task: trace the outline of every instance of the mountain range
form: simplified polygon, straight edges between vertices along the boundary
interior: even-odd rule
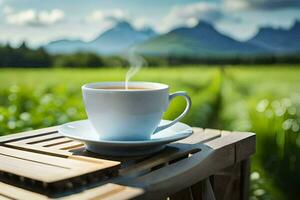
[[[159,35],[150,28],[139,30],[136,29],[127,22],[121,21],[113,27],[100,35],[95,39],[89,42],[85,42],[80,40],[60,40],[51,42],[44,47],[51,53],[73,53],[79,51],[85,51],[98,53],[108,55],[117,54],[121,54],[133,48],[137,52],[144,55],[150,55],[154,56],[159,55],[196,57],[201,56],[225,56],[248,55],[277,54],[288,54],[300,52],[300,22],[296,22],[290,29],[279,29],[268,27],[264,27],[260,28],[256,35],[248,41],[241,42],[234,39],[219,32],[209,23],[202,21],[193,27],[182,27],[174,29],[167,33]]]
[[[266,52],[265,48],[254,45],[250,43],[237,41],[229,37],[218,32],[211,24],[204,22],[199,22],[195,27],[189,28],[178,28],[173,30],[166,34],[148,40],[140,44],[136,45],[137,51],[143,54],[158,55],[190,56],[192,57],[199,56],[205,56],[218,55],[227,56],[241,54],[254,54]]]
[[[279,28],[277,29],[269,27],[265,27],[261,28],[257,34],[251,39],[247,42],[264,48],[265,48],[273,52],[278,53],[287,53],[300,52],[300,22],[296,21],[293,26],[289,29],[283,29]]]
[[[46,50],[47,50],[51,53],[73,53],[79,51],[86,51],[99,53],[104,54],[119,54],[131,46],[135,44],[140,43],[149,39],[157,35],[151,28],[146,28],[142,30],[137,30],[132,27],[128,22],[122,21],[117,23],[114,27],[106,31],[99,36],[95,39],[89,42],[85,42],[80,40],[60,40],[51,42],[45,46]]]

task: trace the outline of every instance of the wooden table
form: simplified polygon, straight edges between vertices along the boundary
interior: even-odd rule
[[[113,199],[168,199],[222,199],[248,199],[249,175],[250,165],[249,158],[255,151],[255,134],[246,132],[232,132],[208,129],[194,128],[194,134],[190,137],[167,146],[162,152],[146,157],[122,158],[107,158],[85,151],[82,143],[63,137],[57,133],[57,127],[43,129],[0,137],[0,199],[23,199],[27,200],[60,198],[61,199]]]

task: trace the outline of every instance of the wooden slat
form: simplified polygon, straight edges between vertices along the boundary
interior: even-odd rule
[[[53,166],[41,163],[24,160],[4,155],[0,154],[0,161],[1,159],[0,167],[0,171],[3,171],[9,173],[18,175],[22,177],[23,176],[32,179],[44,182],[51,182],[56,180],[55,176],[56,177],[62,177],[69,173],[70,172],[68,169],[56,166]]]
[[[203,146],[202,151],[197,153],[192,156],[161,168],[157,170],[150,172],[131,180],[129,184],[133,185],[142,186],[147,192],[139,198],[142,199],[157,199],[164,198],[189,186],[194,184],[201,179],[198,178],[205,177],[207,173],[211,173],[217,167],[223,163],[217,163],[213,166],[209,166],[213,163],[208,159],[214,151],[210,149]],[[120,182],[122,184],[126,184],[126,179]],[[201,165],[198,163],[203,163]]]
[[[49,134],[45,134],[47,135],[33,137],[26,139],[21,140],[13,142],[11,143],[16,144],[37,144],[42,142],[54,140],[59,138],[63,138],[63,136],[58,133],[51,133]]]
[[[53,147],[57,145],[66,143],[74,141],[73,140],[68,138],[62,137],[64,138],[53,139],[51,140],[38,143],[35,145],[46,147]]]
[[[80,142],[76,141],[71,141],[73,142],[65,143],[53,146],[50,148],[64,150],[68,150],[84,146],[84,144]]]
[[[179,158],[185,155],[189,152],[193,150],[198,149],[194,146],[188,145],[181,145],[179,146],[175,144],[176,145],[169,145],[169,149],[149,158],[144,161],[121,170],[120,171],[121,174],[134,173],[138,172],[139,171],[150,169],[154,167],[168,162],[174,159]],[[181,140],[175,143],[181,143],[194,144],[206,142],[212,140],[221,136],[221,134],[220,130],[208,129],[205,130],[200,128],[193,128],[194,133],[193,134],[193,135],[185,139]]]
[[[52,165],[55,163],[55,165],[65,168],[74,169],[80,168],[79,169],[83,168],[87,169],[88,168],[94,169],[95,168],[100,169],[108,167],[118,164],[118,162],[106,162],[106,160],[97,159],[99,160],[96,164],[95,162],[91,163],[87,162],[83,162],[83,160],[78,160],[78,161],[70,159],[67,159],[59,157],[51,156],[35,153],[24,151],[3,147],[0,146],[0,154],[26,160],[30,160],[36,162]]]
[[[76,176],[100,170],[105,169],[119,165],[119,162],[115,162],[103,160],[99,160],[98,162],[87,162],[87,160],[73,159],[69,159],[35,153],[18,150],[4,147],[0,147],[0,158],[4,160],[0,164],[0,171],[3,171],[33,179],[45,182],[52,182],[62,180]]]
[[[63,150],[56,149],[54,148],[44,147],[36,145],[21,144],[12,142],[13,143],[6,143],[5,145],[12,148],[20,149],[26,151],[34,152],[48,155],[52,155],[62,157],[67,157],[73,154],[72,153],[72,152],[67,151]]]
[[[96,158],[83,156],[81,155],[71,155],[67,158],[70,159],[79,160],[81,161],[99,164],[103,164],[105,161],[105,164],[115,165],[119,165],[121,163],[118,161],[103,159]]]
[[[115,184],[110,183],[99,187],[84,191],[78,194],[71,195],[67,197],[63,198],[63,200],[80,200],[84,199],[97,200],[121,200],[132,199],[140,195],[144,192],[143,189],[139,188],[126,186]]]
[[[226,136],[230,134],[232,134],[232,132],[231,131],[221,130],[221,134],[223,136],[221,137]]]
[[[1,136],[0,139],[0,144],[3,143],[15,141],[22,139],[33,137],[40,135],[52,133],[57,133],[58,126],[54,126],[52,127],[46,128],[35,130],[23,132],[15,134],[5,135],[7,136]]]
[[[188,157],[188,154],[194,152],[198,149],[194,146],[182,144],[173,144],[171,145],[170,145],[163,151],[161,153],[151,157],[143,161],[120,170],[120,174],[124,175],[128,175],[131,173],[136,173],[140,171],[147,170],[148,170],[154,167],[164,164],[168,164],[168,162],[172,161],[172,160],[180,158],[184,156]]]
[[[44,200],[48,199],[46,196],[32,192],[27,190],[10,185],[2,182],[0,182],[0,195],[3,195],[7,197],[12,199],[29,200]]]
[[[120,200],[131,199],[140,195],[144,192],[143,189],[134,187],[124,186],[110,183],[94,188],[85,190],[81,192],[70,195],[71,196],[62,197],[59,199],[66,200],[84,200],[82,199],[91,200],[101,199],[106,200]],[[0,182],[0,198],[2,194],[10,199],[43,200],[49,199],[48,197],[40,194],[29,191],[10,185]]]
[[[216,138],[221,136],[220,130],[219,132],[218,130],[206,129],[198,128],[194,127],[193,129],[194,133],[191,136],[180,141],[178,142],[190,144],[194,144],[206,142],[210,140],[212,140]]]
[[[214,133],[220,135],[221,134],[221,130],[215,129],[211,129],[208,128],[204,129],[204,134],[213,134]]]
[[[7,143],[5,144],[8,146],[14,147],[20,149],[42,153],[50,155],[54,155],[63,157],[67,157],[73,154],[72,153],[72,152],[67,151],[74,148],[82,147],[83,145],[81,142],[73,141],[66,143],[58,144],[53,146],[45,147],[42,145],[47,144],[53,144],[51,143],[56,141],[59,139],[55,139],[52,141],[52,140],[44,142],[32,144],[31,145],[29,144],[23,143],[22,141]],[[65,138],[58,138],[61,139],[62,141],[66,141]],[[36,140],[34,141],[40,141],[38,140],[34,139]]]
[[[205,144],[209,146],[214,149],[221,149],[229,145],[235,145],[235,142],[237,142],[237,140],[236,136],[232,135],[232,134],[229,135],[217,138],[213,140],[206,142]]]
[[[0,194],[0,200],[14,200],[12,199],[7,197]]]

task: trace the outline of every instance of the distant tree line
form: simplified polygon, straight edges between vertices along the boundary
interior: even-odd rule
[[[70,54],[64,54],[52,55],[42,48],[32,49],[27,47],[25,43],[22,43],[18,48],[14,48],[9,45],[0,46],[0,67],[23,67],[21,68],[32,67],[40,68],[47,67],[69,67],[73,68],[94,67],[125,67],[129,66],[129,62],[125,57],[119,56],[106,56],[95,54],[96,53],[81,52]],[[217,64],[221,65],[232,64],[295,64],[300,63],[300,52],[296,54],[284,55],[271,55],[249,56],[216,56],[196,57],[152,56],[144,56],[149,66],[171,66],[193,64]]]
[[[10,45],[0,46],[0,67],[48,67],[52,66],[53,60],[52,56],[51,56],[42,48],[34,49],[30,49],[25,45],[27,44],[23,43],[17,48],[12,48]]]
[[[164,62],[168,65],[172,66],[175,65],[188,64],[192,64],[225,65],[229,64],[232,65],[239,65],[241,64],[252,65],[267,64],[265,65],[280,64],[300,64],[300,52],[298,53],[282,55],[272,55],[268,54],[264,55],[247,55],[217,56],[195,57],[179,57],[169,56],[163,58]]]

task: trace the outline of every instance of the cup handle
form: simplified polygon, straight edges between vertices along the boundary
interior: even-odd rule
[[[169,102],[173,99],[178,96],[181,96],[185,98],[186,102],[186,107],[184,111],[174,120],[167,124],[157,127],[153,134],[154,134],[173,125],[182,119],[189,111],[191,107],[191,99],[188,95],[187,92],[183,91],[179,91],[169,95]]]

